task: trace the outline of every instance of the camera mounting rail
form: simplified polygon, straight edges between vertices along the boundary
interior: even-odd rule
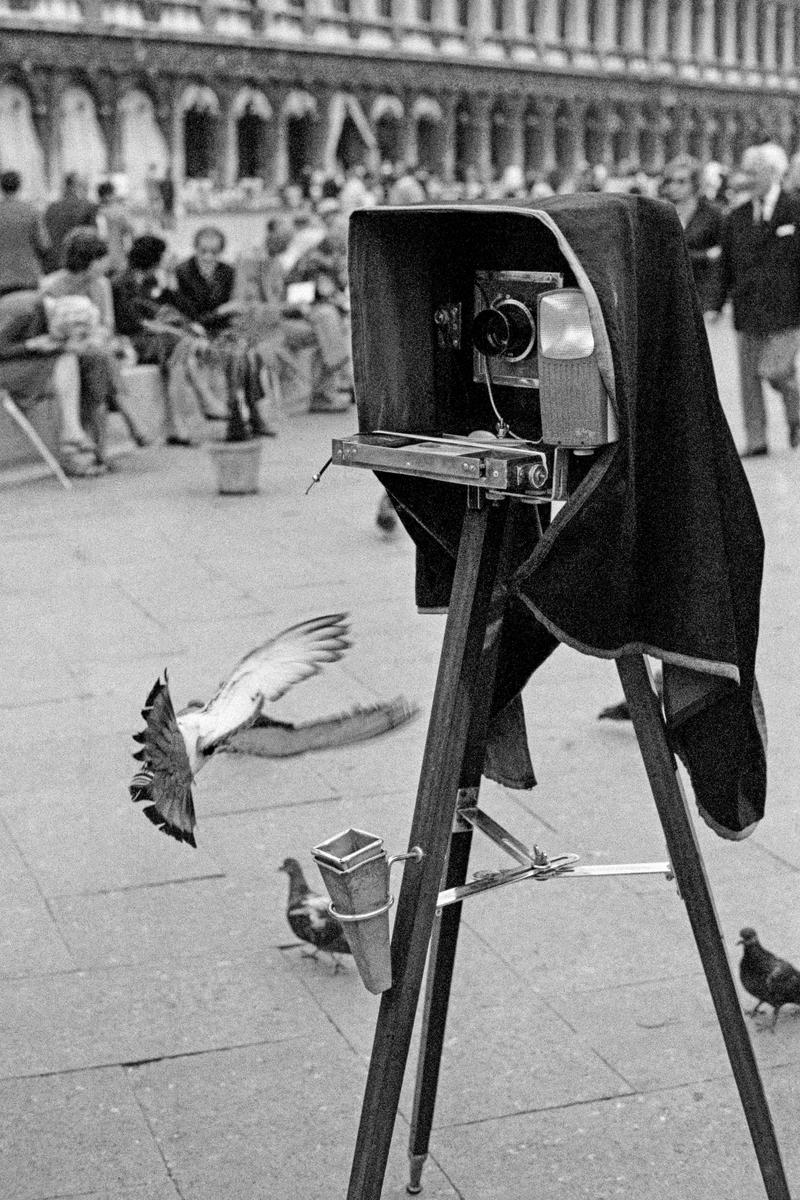
[[[531,443],[514,441],[486,440],[455,436],[434,436],[381,430],[332,440],[332,462],[336,465],[367,468],[444,482],[459,483],[533,503],[545,503],[554,498],[552,488],[547,486],[550,476],[545,454]]]
[[[522,865],[516,868],[476,872],[471,881],[439,891],[437,909],[506,885],[530,879],[542,882],[548,879],[643,874],[659,874],[670,880],[674,878],[670,862],[577,865],[580,857],[575,854],[562,854],[551,858],[537,845],[530,849],[489,815],[472,802],[478,789],[464,789],[459,795],[455,821],[456,829],[468,827],[480,831]]]

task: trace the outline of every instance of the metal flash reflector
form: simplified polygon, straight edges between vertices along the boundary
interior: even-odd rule
[[[541,293],[538,302],[539,344],[538,348],[542,436],[545,444],[586,450],[618,440],[617,422],[596,361],[594,338],[586,300],[579,288],[557,290]]]

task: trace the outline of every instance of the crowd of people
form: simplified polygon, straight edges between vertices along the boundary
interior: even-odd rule
[[[20,197],[22,180],[16,171],[0,171],[0,385],[24,413],[48,396],[57,402],[61,429],[60,460],[67,474],[93,478],[109,468],[106,434],[108,412],[119,411],[139,445],[148,441],[122,383],[126,364],[155,364],[163,376],[165,440],[172,446],[192,446],[205,439],[209,422],[239,420],[253,436],[275,436],[274,412],[288,393],[301,391],[310,410],[339,410],[353,401],[347,274],[347,222],[355,207],[446,202],[535,202],[561,189],[657,195],[675,205],[695,273],[699,303],[711,323],[731,299],[738,344],[747,457],[768,454],[763,386],[768,381],[783,397],[791,447],[800,444],[800,403],[794,359],[800,344],[800,172],[777,144],[750,146],[735,172],[679,155],[656,178],[633,168],[612,174],[599,166],[566,183],[510,168],[490,187],[482,187],[473,171],[451,185],[427,170],[388,166],[373,175],[361,167],[327,176],[313,171],[281,191],[280,201],[267,217],[262,244],[228,262],[224,230],[210,223],[196,231],[191,256],[175,262],[162,229],[139,230],[110,182],[101,184],[93,201],[79,176],[67,176],[62,196],[40,213]]]

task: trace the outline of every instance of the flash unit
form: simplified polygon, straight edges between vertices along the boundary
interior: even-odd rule
[[[589,450],[618,440],[618,426],[600,372],[595,352],[595,343],[586,299],[579,288],[566,288],[542,293],[538,300],[538,347],[540,398],[543,442],[550,445]]]

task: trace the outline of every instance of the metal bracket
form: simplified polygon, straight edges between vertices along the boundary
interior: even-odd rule
[[[439,892],[437,907],[442,907],[508,884],[533,879],[541,882],[552,878],[614,876],[640,874],[659,874],[670,880],[674,878],[671,862],[580,865],[578,854],[563,854],[551,858],[542,848],[535,844],[532,850],[474,804],[478,788],[465,788],[458,791],[455,830],[460,831],[470,828],[480,831],[518,862],[521,866],[503,870],[478,872],[470,882]]]

